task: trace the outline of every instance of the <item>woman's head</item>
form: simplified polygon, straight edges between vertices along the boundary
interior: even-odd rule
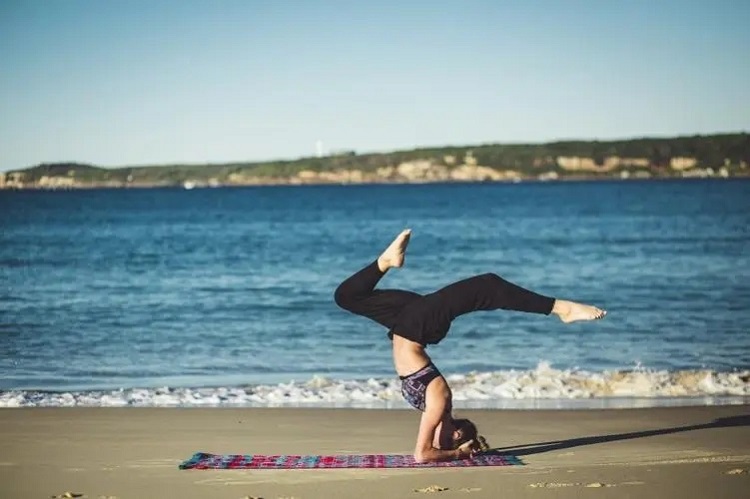
[[[474,441],[473,448],[483,451],[489,449],[489,446],[483,436],[479,435],[475,424],[471,420],[463,418],[465,419],[454,419],[453,422],[454,429],[453,434],[453,448],[455,449],[467,442],[472,440]]]

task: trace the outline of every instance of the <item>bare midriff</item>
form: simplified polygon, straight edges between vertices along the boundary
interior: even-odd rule
[[[431,360],[425,351],[425,347],[419,343],[410,340],[394,333],[392,341],[394,366],[396,371],[399,376],[407,376],[425,367]]]

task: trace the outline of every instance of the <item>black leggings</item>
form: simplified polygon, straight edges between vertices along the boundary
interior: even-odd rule
[[[336,290],[334,298],[340,307],[355,314],[366,317],[388,328],[390,337],[395,334],[424,345],[437,343],[445,337],[453,320],[459,316],[474,311],[503,309],[542,314],[551,314],[555,299],[532,292],[490,273],[479,275],[453,283],[433,293],[422,295],[410,291],[390,289],[374,289],[383,275],[375,261],[342,282]]]

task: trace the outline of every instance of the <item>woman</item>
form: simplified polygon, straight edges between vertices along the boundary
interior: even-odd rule
[[[607,312],[589,305],[546,297],[522,288],[505,280],[494,274],[483,274],[454,283],[433,293],[423,295],[403,290],[380,290],[374,288],[389,269],[402,267],[411,232],[408,228],[401,232],[376,260],[340,284],[335,293],[335,301],[341,308],[375,321],[389,329],[388,335],[392,342],[394,366],[402,382],[402,393],[409,404],[422,412],[414,456],[417,463],[466,458],[488,447],[470,420],[452,418],[452,393],[445,379],[431,361],[425,350],[427,344],[437,344],[445,337],[453,320],[459,316],[473,311],[504,309],[558,316],[564,322],[601,319]]]

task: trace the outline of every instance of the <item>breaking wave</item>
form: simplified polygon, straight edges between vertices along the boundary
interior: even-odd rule
[[[638,368],[630,370],[594,372],[582,370],[559,370],[542,361],[534,370],[518,371],[475,372],[447,376],[454,398],[454,406],[458,408],[573,408],[628,407],[671,405],[705,405],[750,403],[750,370],[719,372],[708,370],[663,371]],[[230,387],[174,387],[54,392],[50,391],[18,390],[0,391],[0,407],[119,407],[123,406],[144,407],[350,407],[375,409],[407,407],[401,396],[399,381],[395,378],[344,380],[315,376],[308,380],[268,385],[250,385]]]

